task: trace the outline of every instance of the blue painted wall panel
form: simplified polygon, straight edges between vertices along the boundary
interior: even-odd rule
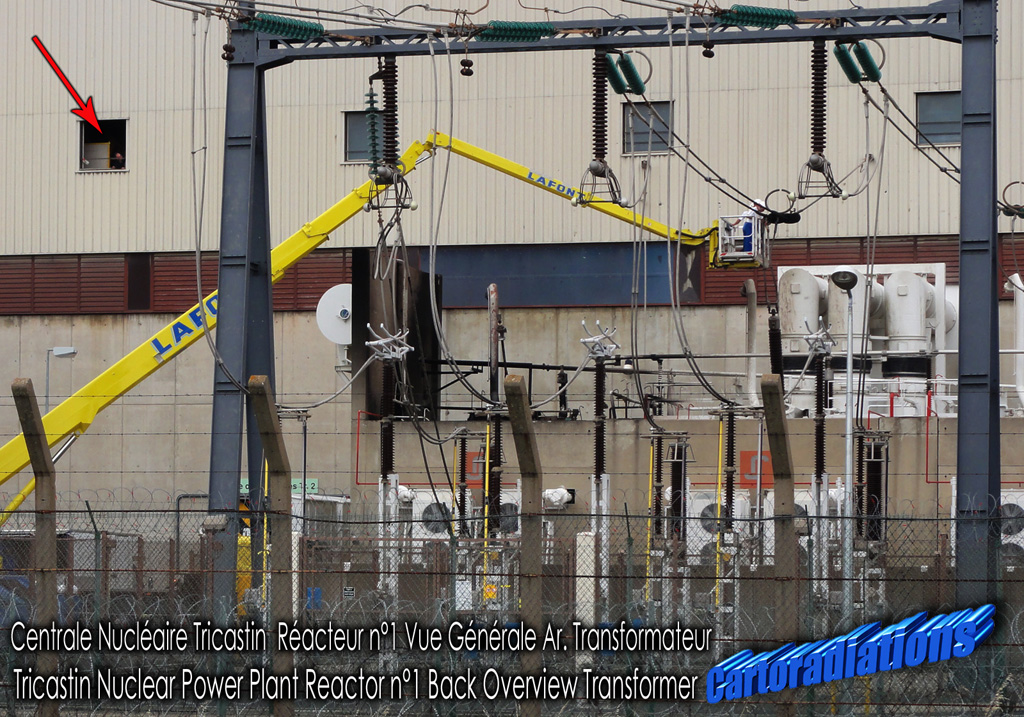
[[[631,243],[596,243],[564,245],[450,246],[437,248],[437,271],[443,278],[443,304],[445,308],[481,308],[486,306],[486,289],[489,283],[498,283],[501,307],[620,306],[628,306],[631,302],[633,247]],[[664,305],[671,303],[665,243],[658,241],[645,246],[647,304]],[[684,278],[681,296],[684,303],[699,302],[699,268],[693,260],[699,253],[686,249],[680,263]],[[640,287],[642,304],[644,283],[641,277]]]

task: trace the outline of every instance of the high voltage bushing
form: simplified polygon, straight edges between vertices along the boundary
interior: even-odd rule
[[[482,41],[499,42],[538,42],[541,38],[555,35],[555,29],[551,23],[537,22],[490,21],[477,37]]]
[[[686,504],[687,475],[686,470],[686,456],[687,444],[683,442],[677,442],[669,446],[670,478],[670,495],[669,514],[672,519],[670,523],[673,534],[683,541],[687,539]]]
[[[486,499],[488,507],[488,530],[491,535],[496,535],[501,529],[501,463],[502,441],[501,421],[495,417],[493,423],[491,434],[490,463],[490,477]]]
[[[373,177],[378,174],[381,159],[378,135],[378,130],[380,123],[380,111],[376,104],[376,94],[371,88],[366,94],[366,107],[367,139],[369,160],[370,164],[369,175]]]
[[[617,67],[621,72],[628,86],[629,92],[639,95],[643,95],[646,91],[646,86],[631,58],[626,54],[621,54],[617,62]]]
[[[826,141],[827,74],[827,52],[824,39],[813,40],[811,64],[811,152],[815,155],[824,156]]]
[[[770,8],[733,4],[729,10],[722,11],[717,18],[721,24],[735,26],[748,26],[766,28],[773,28],[783,24],[791,24],[796,22],[797,16],[793,10]]]
[[[595,475],[599,478],[605,474],[606,438],[605,431],[605,412],[606,406],[605,397],[606,372],[603,358],[599,357],[596,364],[595,373],[595,439],[594,443],[595,457]]]
[[[866,503],[866,489],[864,477],[864,469],[865,447],[863,434],[858,434],[856,438],[856,481],[855,485],[856,489],[856,514],[860,518],[857,522],[857,534],[862,536],[864,533],[864,522],[863,517],[865,513]]]
[[[398,119],[398,76],[396,59],[392,56],[384,58],[382,70],[383,98],[383,165],[394,167],[398,164],[399,150]]]
[[[459,438],[458,492],[459,528],[460,535],[469,535],[469,528],[466,520],[467,492],[467,476],[466,472],[467,450],[468,439],[464,436]]]
[[[273,35],[288,39],[306,40],[323,36],[325,32],[324,27],[318,23],[264,13],[258,13],[255,18],[243,21],[241,25],[246,29]]]
[[[884,538],[882,531],[883,525],[882,517],[884,510],[883,474],[884,444],[874,439],[867,446],[865,486],[867,527],[866,536],[868,540],[878,541]]]
[[[730,410],[726,416],[725,439],[725,514],[724,528],[729,531],[732,527],[732,520],[734,513],[734,501],[736,460],[736,417],[734,412]]]
[[[593,60],[593,144],[594,160],[605,161],[607,150],[607,86],[606,81],[611,80],[608,71],[608,55],[600,50],[595,52]]]
[[[826,459],[825,452],[825,409],[827,393],[827,388],[825,378],[825,365],[824,356],[818,354],[814,360],[814,366],[816,382],[815,389],[814,443],[814,472],[816,482],[821,482],[825,472]]]
[[[662,535],[662,505],[664,456],[663,451],[663,437],[657,436],[654,441],[654,487],[652,498],[652,508],[654,520],[654,526],[653,535]]]
[[[394,458],[395,454],[394,437],[394,426],[392,418],[394,411],[395,381],[395,370],[392,362],[388,361],[383,364],[381,401],[380,412],[382,420],[380,436],[381,476],[385,478],[394,472]]]

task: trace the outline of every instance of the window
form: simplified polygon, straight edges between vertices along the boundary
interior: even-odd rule
[[[672,120],[672,103],[667,101],[651,102],[650,105],[623,104],[623,153],[628,154],[645,154],[649,151],[663,153],[668,150]],[[652,106],[654,111],[652,122]]]
[[[127,132],[127,120],[123,119],[99,120],[102,133],[86,122],[80,122],[80,136],[79,171],[127,170],[126,136]]]
[[[936,144],[955,144],[961,142],[961,93],[957,91],[947,92],[917,93],[918,144],[927,144],[926,138]]]
[[[344,112],[344,162],[368,162],[370,158],[369,138],[367,128],[368,113],[363,111]]]

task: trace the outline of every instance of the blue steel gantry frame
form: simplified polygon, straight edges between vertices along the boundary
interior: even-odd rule
[[[772,29],[751,29],[712,24],[709,30],[690,31],[689,43],[699,45],[708,35],[717,44],[927,37],[961,43],[963,116],[961,187],[961,285],[971,289],[961,293],[956,552],[966,558],[956,560],[958,608],[994,602],[999,542],[998,502],[1000,485],[995,109],[995,0],[944,0],[924,6],[797,13],[797,22]],[[324,37],[300,42],[257,33],[233,24],[232,41],[236,47],[228,71],[219,286],[217,347],[224,364],[215,368],[209,493],[214,547],[215,589],[221,619],[234,602],[237,522],[243,429],[247,430],[249,485],[255,499],[261,494],[262,476],[258,430],[242,386],[250,374],[269,374],[273,385],[274,350],[269,265],[270,250],[266,156],[264,73],[271,68],[298,60],[415,55],[427,55],[446,28],[439,27],[437,32],[362,28],[326,32]],[[460,52],[491,53],[683,45],[686,31],[683,17],[570,21],[554,23],[555,35],[536,42],[460,41]]]

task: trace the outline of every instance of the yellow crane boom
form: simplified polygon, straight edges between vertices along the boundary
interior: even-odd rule
[[[42,419],[48,443],[51,447],[66,437],[86,431],[100,412],[202,337],[206,329],[215,327],[217,319],[217,293],[214,292],[170,323],[50,411]],[[328,239],[329,234],[361,211],[366,202],[382,190],[370,179],[273,249],[271,253],[272,282],[276,282],[289,269]],[[579,189],[535,172],[529,168],[457,139],[434,131],[426,141],[413,143],[399,160],[406,173],[411,172],[422,154],[441,148],[570,200],[582,196]],[[593,201],[580,204],[663,237],[669,237],[670,227],[609,202]],[[19,435],[0,448],[0,484],[4,483],[30,464],[23,434]],[[34,489],[35,481],[33,477],[0,514],[0,528]],[[700,244],[717,230],[711,228],[695,234],[672,228],[671,237],[686,244]]]

